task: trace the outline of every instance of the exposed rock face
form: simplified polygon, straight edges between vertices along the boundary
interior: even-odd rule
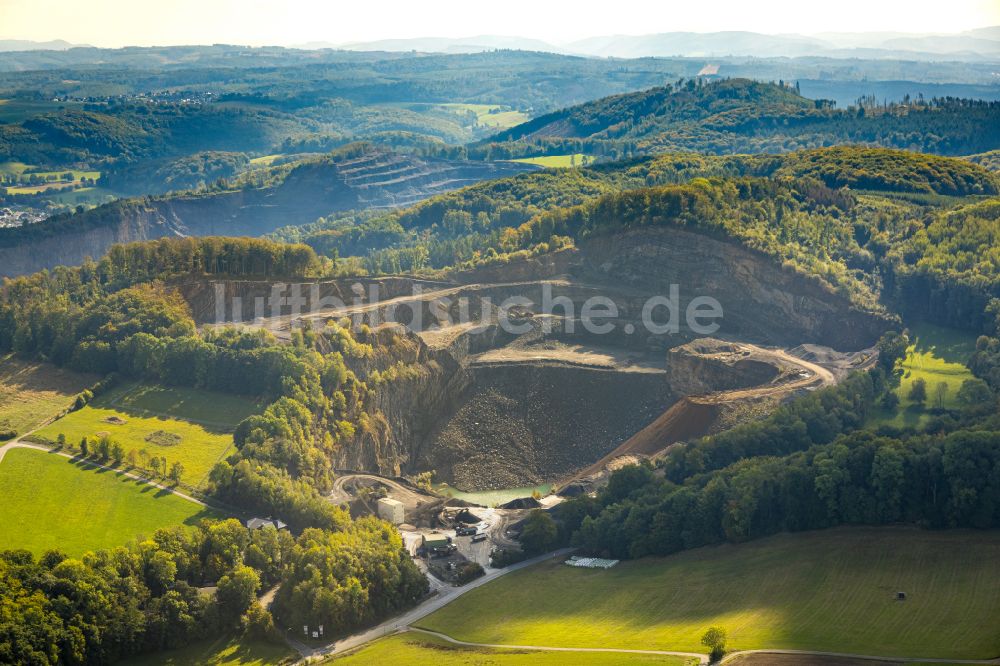
[[[283,226],[305,224],[336,211],[401,206],[484,180],[536,169],[534,165],[511,162],[482,162],[427,159],[372,150],[360,157],[304,164],[295,168],[280,185],[266,188],[136,200],[127,205],[115,203],[74,216],[53,233],[44,227],[52,222],[40,222],[37,229],[0,230],[0,276],[14,276],[60,265],[77,265],[87,257],[100,258],[112,244],[176,236],[261,236]]]
[[[623,234],[592,239],[581,247],[579,273],[582,277],[629,285],[648,292],[667,295],[671,284],[678,284],[682,305],[699,296],[711,296],[720,302],[724,314],[719,332],[744,339],[791,345],[814,342],[842,350],[855,350],[871,346],[888,326],[888,320],[880,316],[858,311],[847,300],[810,278],[782,268],[772,259],[730,242],[680,229],[657,228],[636,230]]]
[[[669,350],[667,354],[666,372],[671,386],[681,395],[695,395],[723,390],[731,390],[764,384],[773,380],[780,372],[773,359],[757,360],[749,349],[742,345],[707,338],[696,340]]]
[[[379,285],[382,303],[354,305],[341,312],[327,311],[309,317],[316,327],[328,320],[357,315],[369,325],[384,319],[388,299],[431,320],[433,299],[447,297],[453,310],[460,299],[491,299],[493,307],[471,306],[472,322],[483,330],[472,334],[472,326],[456,325],[415,335],[396,324],[377,327],[376,358],[348,361],[362,378],[404,367],[388,381],[376,382],[372,416],[337,456],[336,467],[394,475],[435,469],[438,479],[468,490],[521,486],[565,478],[627,448],[625,455],[650,456],[676,440],[699,436],[746,416],[755,417],[803,386],[821,385],[819,370],[805,373],[786,355],[741,344],[701,338],[689,330],[661,338],[622,331],[625,323],[637,323],[647,297],[669,293],[670,283],[680,284],[682,305],[698,294],[713,296],[724,306],[720,335],[791,346],[807,342],[856,350],[871,346],[887,323],[882,317],[858,311],[824,286],[782,269],[770,259],[730,243],[681,230],[653,229],[587,241],[577,250],[459,275],[462,282],[430,283],[399,277],[317,282],[317,297],[334,296],[350,302],[354,284]],[[587,333],[578,325],[583,302],[594,295],[609,296],[620,306],[613,334]],[[496,306],[515,294],[528,301],[519,307],[526,322],[559,320],[551,332],[535,324],[531,333],[516,335],[498,327]],[[215,285],[185,285],[185,292],[199,322],[210,321]],[[244,311],[253,300],[271,295],[271,284],[232,281],[221,286],[227,297],[241,297]],[[576,315],[542,315],[545,291],[570,302]],[[741,394],[729,402],[714,400],[716,391]],[[279,324],[291,325],[291,318],[282,310]],[[575,333],[566,326],[572,318],[577,324]],[[424,293],[411,297],[415,283]]]
[[[429,436],[414,462],[419,469],[434,469],[440,477],[462,488],[509,488],[548,481],[576,470],[588,462],[602,457],[661,413],[673,398],[663,373],[634,373],[550,364],[512,363],[472,366],[470,383],[453,414],[440,420],[439,428]]]

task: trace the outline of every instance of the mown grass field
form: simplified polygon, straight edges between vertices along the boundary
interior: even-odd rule
[[[0,429],[12,428],[20,435],[54,417],[71,405],[76,395],[96,382],[99,377],[71,372],[46,363],[20,360],[10,355],[0,356]]]
[[[521,162],[539,165],[548,168],[563,168],[584,166],[594,161],[594,157],[583,154],[574,154],[572,155],[566,155],[544,156],[516,159],[511,161]]]
[[[122,666],[188,666],[194,664],[201,666],[270,666],[294,661],[297,654],[285,645],[277,645],[260,641],[237,640],[231,637],[222,637],[213,641],[198,642],[177,650],[167,651],[138,656],[121,662]]]
[[[75,557],[89,550],[118,546],[141,534],[149,534],[161,527],[182,524],[194,524],[203,517],[220,517],[204,507],[170,493],[128,478],[118,472],[103,470],[55,454],[29,449],[15,448],[7,451],[0,465],[0,549],[26,549],[37,554],[56,548]]]
[[[911,345],[902,364],[903,374],[900,384],[896,391],[900,401],[898,408],[893,412],[882,410],[875,413],[874,422],[891,424],[899,427],[908,426],[915,427],[930,418],[928,410],[939,406],[948,409],[959,408],[957,394],[963,382],[974,377],[965,364],[975,349],[975,336],[968,333],[930,324],[921,323],[910,327]],[[914,381],[921,377],[926,383],[928,396],[923,409],[908,398]],[[942,404],[937,403],[937,386],[942,383],[947,387]]]
[[[584,666],[609,666],[649,664],[657,664],[665,666],[686,666],[697,661],[678,657],[613,653],[554,652],[494,649],[459,646],[433,636],[416,632],[407,632],[379,640],[347,655],[324,662],[341,666],[379,664],[404,664],[408,666],[562,666],[569,664]]]
[[[75,445],[84,437],[99,437],[106,434],[113,440],[121,444],[126,453],[131,450],[153,456],[166,458],[168,466],[179,461],[185,470],[181,482],[197,488],[203,485],[211,468],[232,450],[233,444],[231,432],[240,421],[258,410],[258,406],[248,398],[192,389],[159,387],[142,384],[129,384],[94,400],[91,404],[56,421],[37,432],[35,438],[55,443],[60,433],[65,435],[68,442]]]
[[[477,643],[705,651],[699,640],[709,626],[718,625],[728,630],[728,649],[783,648],[888,656],[955,659],[996,657],[1000,652],[1000,634],[994,629],[1000,613],[1000,581],[996,564],[1000,555],[1000,531],[922,531],[904,528],[839,528],[833,530],[778,536],[742,544],[697,549],[668,557],[625,562],[608,571],[579,570],[554,561],[519,571],[472,591],[420,622],[419,626]],[[905,591],[907,601],[895,601],[896,591]]]

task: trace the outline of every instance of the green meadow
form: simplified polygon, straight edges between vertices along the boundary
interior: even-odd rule
[[[171,493],[129,478],[120,472],[100,469],[84,462],[73,461],[63,456],[31,449],[14,448],[7,451],[0,466],[0,549],[26,549],[38,555],[53,548],[72,556],[78,556],[89,550],[120,546],[136,536],[149,534],[159,528],[182,524],[194,524],[203,517],[221,517],[209,509]]]
[[[55,417],[73,404],[76,395],[91,386],[98,380],[97,376],[76,373],[46,363],[17,359],[12,354],[0,355],[0,430],[10,429],[21,435]]]
[[[780,535],[743,544],[701,548],[666,557],[623,562],[609,570],[583,570],[553,561],[518,571],[471,591],[417,624],[472,643],[706,651],[699,640],[709,626],[719,625],[728,631],[728,649],[780,648],[908,657],[954,659],[992,658],[1000,653],[1000,636],[994,628],[1000,613],[1000,582],[996,564],[1000,555],[1000,531],[922,531],[904,528],[840,528],[816,532]],[[907,593],[906,601],[896,601],[898,590]]]
[[[880,409],[873,418],[874,423],[885,423],[900,427],[921,425],[931,417],[927,410],[939,407],[952,410],[961,406],[956,397],[962,383],[973,376],[965,364],[975,349],[975,336],[965,332],[921,322],[909,328],[911,343],[902,365],[903,374],[896,393],[900,400],[898,408],[892,412]],[[922,406],[909,399],[913,383],[918,379],[924,379],[927,390],[927,400]],[[939,405],[937,387],[942,384],[946,387]]]
[[[203,486],[212,467],[232,451],[233,446],[232,431],[239,422],[260,409],[253,401],[244,397],[186,388],[167,388],[142,384],[129,384],[94,400],[89,405],[50,424],[36,433],[33,438],[55,443],[61,433],[71,445],[76,445],[84,438],[107,436],[122,445],[127,457],[129,451],[134,451],[141,467],[144,459],[153,456],[166,458],[168,466],[178,461],[184,467],[182,482],[196,488]]]

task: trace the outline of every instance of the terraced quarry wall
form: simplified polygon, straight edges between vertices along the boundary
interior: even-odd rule
[[[356,158],[303,164],[294,169],[281,184],[271,187],[195,195],[170,196],[136,201],[134,205],[122,206],[115,203],[76,215],[56,232],[49,233],[44,222],[27,234],[21,229],[0,233],[0,276],[15,276],[61,265],[77,265],[87,257],[100,258],[112,244],[176,236],[261,236],[283,226],[307,224],[336,211],[400,206],[484,180],[536,169],[533,165],[510,162],[482,162],[441,160],[374,151]],[[5,236],[18,239],[16,243],[5,242]]]

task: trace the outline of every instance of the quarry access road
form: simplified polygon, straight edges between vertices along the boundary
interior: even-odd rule
[[[1000,665],[1000,658],[984,660],[906,657],[892,657],[818,651],[783,649],[755,649],[734,651],[727,654],[719,663],[724,664],[742,656],[757,654],[763,655],[772,654],[811,656],[893,663],[960,664],[979,665]],[[580,652],[595,652],[673,656],[687,657],[697,659],[700,664],[709,664],[709,656],[699,653],[676,651],[604,648],[582,648],[480,643],[458,640],[446,634],[411,626],[408,630],[437,637],[455,645],[496,649],[509,649],[539,651]]]
[[[534,288],[546,284],[556,287],[574,287],[585,289],[609,291],[609,287],[557,278],[543,279],[493,283],[489,282],[461,283],[442,282],[437,288],[394,297],[383,300],[345,303],[343,307],[324,307],[295,314],[284,314],[263,317],[242,323],[247,326],[266,329],[281,340],[289,340],[294,323],[299,322],[324,322],[328,320],[367,314],[383,310],[419,303],[427,304],[461,295],[471,298],[481,292]],[[424,321],[423,332],[434,332],[438,324],[432,318]],[[228,326],[232,323],[204,324],[208,328]],[[497,308],[505,300],[497,298],[497,302],[490,301],[493,308]],[[380,314],[378,323],[386,323]],[[447,329],[457,324],[453,322]]]
[[[776,394],[786,393],[815,386],[816,389],[836,384],[836,378],[831,371],[819,365],[792,355],[781,349],[766,349],[744,343],[740,343],[746,346],[753,347],[756,351],[773,356],[787,363],[801,368],[811,374],[794,381],[771,385],[764,385],[703,396],[690,396],[703,400],[711,400],[728,401],[751,397],[759,397]]]
[[[556,647],[477,643],[458,640],[439,632],[412,627],[408,630],[437,637],[453,644],[472,647],[482,647],[496,649],[508,649],[538,651],[569,652],[633,654],[664,656],[673,656],[697,659],[700,664],[709,664],[709,658],[703,654],[690,652],[655,650],[604,648],[590,648]]]
[[[434,495],[421,492],[389,478],[369,473],[346,473],[335,478],[332,489],[327,495],[327,499],[336,504],[348,503],[353,498],[352,494],[346,491],[344,487],[350,482],[362,480],[376,482],[388,486],[392,491],[396,499],[403,501],[417,503],[435,499]]]
[[[746,343],[740,343],[743,347],[751,349],[761,357],[770,357],[805,374],[786,381],[759,385],[746,388],[683,397],[645,427],[596,462],[556,483],[560,489],[580,479],[593,479],[605,473],[615,461],[652,458],[664,455],[675,443],[702,436],[708,432],[715,417],[715,406],[736,402],[771,397],[783,397],[800,390],[815,390],[836,384],[836,376],[830,370],[815,363],[800,358],[780,349],[769,349]]]
[[[573,549],[565,548],[495,570],[461,587],[442,588],[439,592],[404,614],[388,620],[367,630],[323,646],[311,647],[290,636],[286,637],[290,645],[306,659],[341,654],[378,638],[410,628],[415,623],[468,592],[507,574],[553,558],[566,557]]]

